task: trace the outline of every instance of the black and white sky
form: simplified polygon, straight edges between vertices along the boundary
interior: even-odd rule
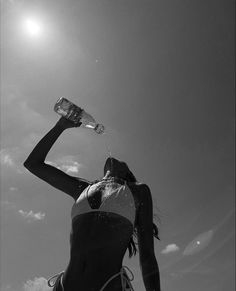
[[[163,291],[234,291],[235,197],[234,145],[235,103],[235,53],[235,0],[74,0],[1,0],[1,291],[24,291],[49,290],[45,286],[46,278],[66,267],[69,256],[70,212],[73,201],[70,197],[39,180],[22,167],[23,162],[39,140],[57,121],[59,116],[52,110],[56,100],[63,96],[85,109],[106,127],[106,134],[100,136],[88,129],[70,129],[62,134],[46,159],[67,173],[93,181],[103,175],[103,165],[110,149],[113,156],[126,162],[140,182],[148,184],[152,192],[154,213],[162,221],[159,225],[161,241],[155,240],[155,253],[160,268]],[[126,256],[123,262],[133,270],[135,277],[133,284],[135,291],[144,290],[137,253],[135,258],[130,259]]]

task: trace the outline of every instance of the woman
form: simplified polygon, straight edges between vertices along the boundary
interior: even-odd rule
[[[158,230],[153,221],[152,199],[150,191],[147,185],[138,183],[126,164],[113,158],[107,158],[104,168],[104,177],[92,183],[83,179],[71,176],[52,166],[45,163],[45,159],[52,146],[63,131],[68,128],[79,127],[81,123],[75,124],[65,118],[61,117],[54,127],[41,139],[24,163],[25,167],[31,172],[54,187],[71,196],[75,201],[71,211],[72,221],[72,227],[70,241],[70,258],[69,263],[65,271],[53,277],[55,281],[53,285],[50,279],[49,285],[54,287],[53,291],[129,291],[133,290],[129,277],[126,271],[126,267],[122,265],[123,258],[128,248],[130,257],[136,253],[136,248],[132,235],[136,235],[138,242],[141,271],[146,291],[160,291],[160,282],[158,265],[155,257],[153,236],[158,237]]]

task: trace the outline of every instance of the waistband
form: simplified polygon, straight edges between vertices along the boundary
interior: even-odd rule
[[[104,291],[105,287],[116,277],[120,275],[121,277],[122,291],[134,291],[133,286],[132,288],[131,282],[134,278],[134,276],[131,270],[126,266],[122,266],[121,270],[117,273],[108,279],[106,282],[99,291]],[[49,278],[47,282],[49,287],[54,287],[58,281],[59,279],[63,291],[64,291],[64,288],[62,280],[64,273],[64,271],[61,272]],[[125,269],[125,268],[128,270],[131,275],[131,277],[129,277]],[[127,286],[128,284],[128,288]]]
[[[62,290],[63,291],[64,291],[64,288],[62,280],[63,279],[64,271],[63,271],[59,273],[54,275],[47,280],[47,282],[49,287],[54,287],[59,280]]]

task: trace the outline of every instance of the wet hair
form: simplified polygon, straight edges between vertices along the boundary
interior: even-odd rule
[[[137,226],[134,226],[134,230],[133,234],[130,239],[128,246],[129,258],[131,258],[134,254],[135,256],[137,252],[137,248],[136,246],[138,245],[137,238]],[[137,180],[133,173],[129,170],[126,176],[126,182],[130,182],[133,183],[137,182]],[[159,240],[160,240],[159,235],[159,230],[156,224],[153,221],[153,236]],[[134,239],[135,237],[135,241]]]

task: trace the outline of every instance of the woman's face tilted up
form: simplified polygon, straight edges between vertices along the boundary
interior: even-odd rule
[[[126,163],[118,160],[112,157],[108,157],[106,161],[104,167],[104,175],[107,176],[120,177],[118,178],[126,179],[128,172],[129,174],[129,169]]]

